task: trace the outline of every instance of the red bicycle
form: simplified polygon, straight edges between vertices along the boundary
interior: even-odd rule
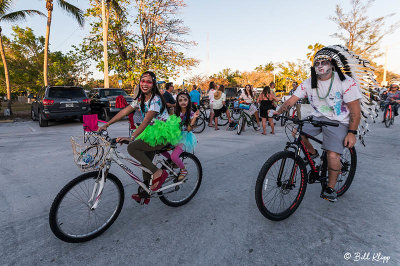
[[[394,118],[392,105],[396,103],[389,103],[389,104],[384,114],[384,117],[385,125],[388,129],[390,126],[390,125],[394,124]]]

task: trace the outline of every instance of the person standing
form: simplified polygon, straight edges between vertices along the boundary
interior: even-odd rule
[[[192,91],[191,91],[189,95],[190,95],[191,103],[192,103],[192,107],[196,107],[194,108],[192,108],[194,112],[198,109],[197,108],[196,106],[199,106],[200,102],[200,96],[201,96],[199,91],[198,90],[196,85],[193,85]]]
[[[213,127],[212,122],[214,118],[213,104],[214,100],[214,94],[216,91],[216,87],[217,87],[214,81],[211,81],[209,84],[208,96],[209,96],[210,114],[209,123],[209,127]]]
[[[173,96],[172,97],[172,93],[174,89],[173,83],[171,82],[170,82],[166,84],[166,88],[164,93],[163,96],[167,106],[168,112],[169,114],[173,114],[174,112],[174,107],[176,106],[176,102]]]
[[[258,98],[257,102],[260,103],[260,116],[262,119],[262,126],[263,130],[262,134],[265,135],[267,134],[266,129],[266,124],[267,118],[271,127],[271,134],[275,134],[274,131],[274,124],[272,115],[270,112],[271,110],[275,110],[274,104],[274,100],[275,102],[279,101],[276,97],[276,96],[272,94],[269,86],[265,86],[261,94]]]
[[[220,85],[218,89],[214,94],[214,99],[213,106],[214,116],[215,130],[219,130],[218,125],[218,117],[219,117],[224,113],[226,113],[229,123],[231,124],[232,122],[228,108],[226,106],[226,96],[224,92],[224,90],[225,90],[223,85]]]
[[[295,107],[296,107],[297,116],[300,120],[301,116],[301,105],[303,101],[303,99],[301,99],[296,103]],[[296,90],[298,86],[298,84],[295,80],[292,84],[292,89],[289,93],[290,96],[292,96]]]

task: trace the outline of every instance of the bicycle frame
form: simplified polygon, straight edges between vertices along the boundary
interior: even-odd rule
[[[101,170],[101,177],[96,180],[89,202],[93,202],[91,209],[95,210],[99,202],[107,177],[110,168],[112,163],[115,162],[119,166],[145,191],[151,196],[157,193],[161,192],[165,190],[182,184],[185,180],[180,181],[164,187],[162,187],[156,191],[153,191],[147,187],[145,183],[137,176],[133,173],[131,169],[124,164],[121,159],[125,160],[144,171],[152,175],[151,171],[135,160],[127,157],[122,153],[116,150],[116,146],[112,145],[106,159],[106,163],[104,167],[99,171],[99,176]],[[156,164],[160,164],[173,173],[176,178],[178,176],[169,165],[164,162],[166,161],[158,156],[156,160]],[[172,179],[170,176],[164,183]],[[152,184],[152,179],[150,182],[150,187]]]
[[[311,155],[308,151],[302,138],[304,136],[322,145],[322,141],[308,134],[303,132],[301,129],[302,126],[299,126],[297,136],[294,142],[287,142],[286,145],[285,150],[293,149],[297,158],[298,157],[303,160],[300,156],[301,150],[306,156],[306,158],[311,168],[311,173],[308,177],[308,183],[314,183],[318,180],[324,180],[326,177],[327,168],[327,164],[326,151],[323,151],[321,158],[321,167],[316,166],[314,161],[311,159]],[[295,164],[291,172],[290,184],[293,184],[293,180],[297,169],[297,164]],[[285,163],[283,160],[278,176],[279,180],[281,178]]]

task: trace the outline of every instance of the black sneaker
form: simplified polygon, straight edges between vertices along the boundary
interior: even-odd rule
[[[319,157],[319,153],[318,150],[314,150],[317,152],[314,154],[310,154],[311,161],[312,160],[313,160]],[[303,158],[303,161],[306,163],[304,164],[308,164],[308,160],[306,156]]]
[[[329,187],[328,187],[324,190],[325,191],[321,193],[320,197],[331,202],[336,202],[337,200],[337,194],[335,190]]]

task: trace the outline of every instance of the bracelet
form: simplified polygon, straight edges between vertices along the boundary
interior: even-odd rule
[[[351,133],[355,135],[356,136],[358,132],[356,131],[358,130],[348,130],[348,133]]]

